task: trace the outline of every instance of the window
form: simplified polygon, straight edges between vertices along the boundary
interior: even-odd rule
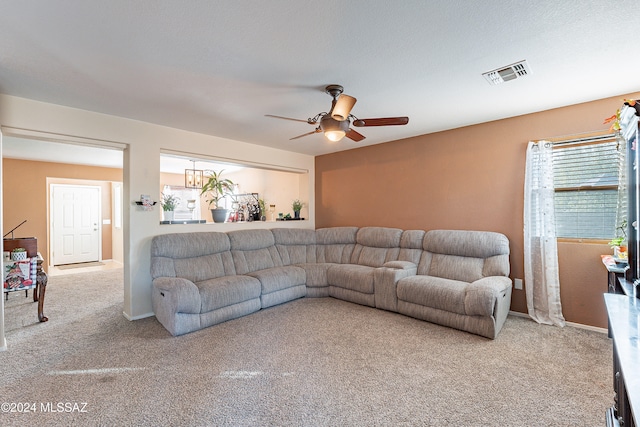
[[[623,173],[624,169],[624,144],[612,136],[602,138],[554,143],[553,150],[553,166],[554,176],[556,232],[558,237],[565,238],[594,239],[609,240],[615,236],[617,227],[626,216],[626,196]]]

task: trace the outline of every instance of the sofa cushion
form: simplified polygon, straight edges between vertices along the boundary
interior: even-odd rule
[[[404,230],[400,240],[400,251],[398,256],[398,260],[405,261],[409,261],[417,265],[419,263],[422,252],[425,231],[421,230]]]
[[[471,282],[479,279],[483,277],[483,273],[484,259],[440,254],[433,254],[429,269],[427,275],[467,282]]]
[[[493,232],[461,230],[431,230],[426,232],[423,247],[427,251],[434,253],[454,255],[477,258],[488,258],[497,255],[509,255],[509,243],[507,238],[502,234]]]
[[[219,253],[191,258],[175,259],[173,261],[175,277],[185,278],[194,282],[226,276],[234,275],[236,273],[230,252]]]
[[[400,241],[402,233],[402,229],[379,227],[364,227],[358,230],[356,237],[356,242],[351,259],[352,264],[374,267],[380,267],[386,262],[398,259],[400,248]]]
[[[230,242],[227,233],[217,232],[194,232],[190,233],[177,233],[154,236],[151,245],[151,257],[188,258],[223,252],[230,250]]]
[[[361,293],[372,294],[374,293],[374,282],[373,267],[349,264],[335,264],[330,266],[327,272],[327,277],[329,284],[335,286],[356,291]]]
[[[256,298],[260,298],[261,292],[261,285],[258,279],[249,276],[241,275],[232,275],[203,281],[195,283],[199,290],[201,302],[201,313],[222,308]]]
[[[274,236],[275,245],[284,265],[308,263],[314,263],[316,260],[316,235],[315,230],[309,229],[299,229],[277,228],[271,230]]]
[[[319,263],[335,263],[344,264],[349,263],[352,255],[356,240],[357,227],[334,227],[332,228],[322,228],[316,230],[316,261]]]
[[[230,243],[227,233],[213,232],[201,232],[197,233],[178,233],[154,236],[151,243],[151,275],[153,279],[160,277],[183,277],[192,279],[201,280],[235,274],[235,268],[230,256]],[[183,260],[178,264],[179,274],[176,270],[175,260]],[[189,277],[181,275],[187,273]]]
[[[329,286],[327,275],[328,269],[332,266],[337,264],[329,263],[307,263],[303,264],[299,264],[297,265],[305,270],[306,278],[306,284],[307,288],[320,288]]]
[[[296,266],[281,266],[252,272],[247,275],[257,278],[260,281],[262,294],[265,294],[280,290],[299,285],[304,285],[306,278],[305,270]]]
[[[245,274],[274,267],[283,266],[282,261],[275,246],[274,236],[270,230],[254,229],[250,230],[237,230],[228,232],[233,260],[237,274]]]
[[[274,246],[275,242],[273,233],[269,230],[259,229],[251,229],[249,230],[237,230],[226,232],[229,238],[231,250],[255,250]]]
[[[426,276],[412,276],[398,280],[397,289],[398,299],[420,305],[460,314],[466,314],[465,307],[465,300],[466,290],[469,285],[467,282],[452,280],[438,277]]]
[[[503,234],[492,232],[457,230],[431,230],[426,232],[423,244],[424,251],[419,262],[418,275],[429,275],[456,280],[471,282],[489,276],[509,276],[509,241]]]

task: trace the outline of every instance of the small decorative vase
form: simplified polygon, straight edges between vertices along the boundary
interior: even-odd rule
[[[174,218],[174,211],[163,211],[163,217],[165,221],[172,221]]]
[[[294,211],[294,218],[299,219],[300,217],[300,211]]]
[[[19,261],[26,260],[27,258],[27,252],[25,251],[19,251],[13,252],[12,250],[11,255],[11,260],[14,261]]]

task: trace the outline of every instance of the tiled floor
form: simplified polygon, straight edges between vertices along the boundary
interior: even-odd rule
[[[123,268],[123,264],[113,261],[103,261],[104,265],[89,267],[85,267],[66,269],[62,269],[55,267],[50,267],[46,273],[50,276],[56,276],[74,274],[107,270]]]

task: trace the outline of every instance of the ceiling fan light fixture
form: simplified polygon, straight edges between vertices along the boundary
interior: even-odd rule
[[[350,125],[349,120],[341,121],[334,119],[330,115],[326,115],[321,118],[320,124],[320,128],[324,133],[325,137],[329,140],[333,142],[337,142],[344,138],[348,130]]]
[[[340,130],[335,130],[333,131],[326,131],[325,133],[325,137],[331,141],[333,142],[337,142],[341,140],[346,134],[344,131]]]
[[[341,94],[338,98],[333,109],[331,113],[332,118],[336,120],[341,121],[347,120],[353,107],[358,99],[345,94]]]

